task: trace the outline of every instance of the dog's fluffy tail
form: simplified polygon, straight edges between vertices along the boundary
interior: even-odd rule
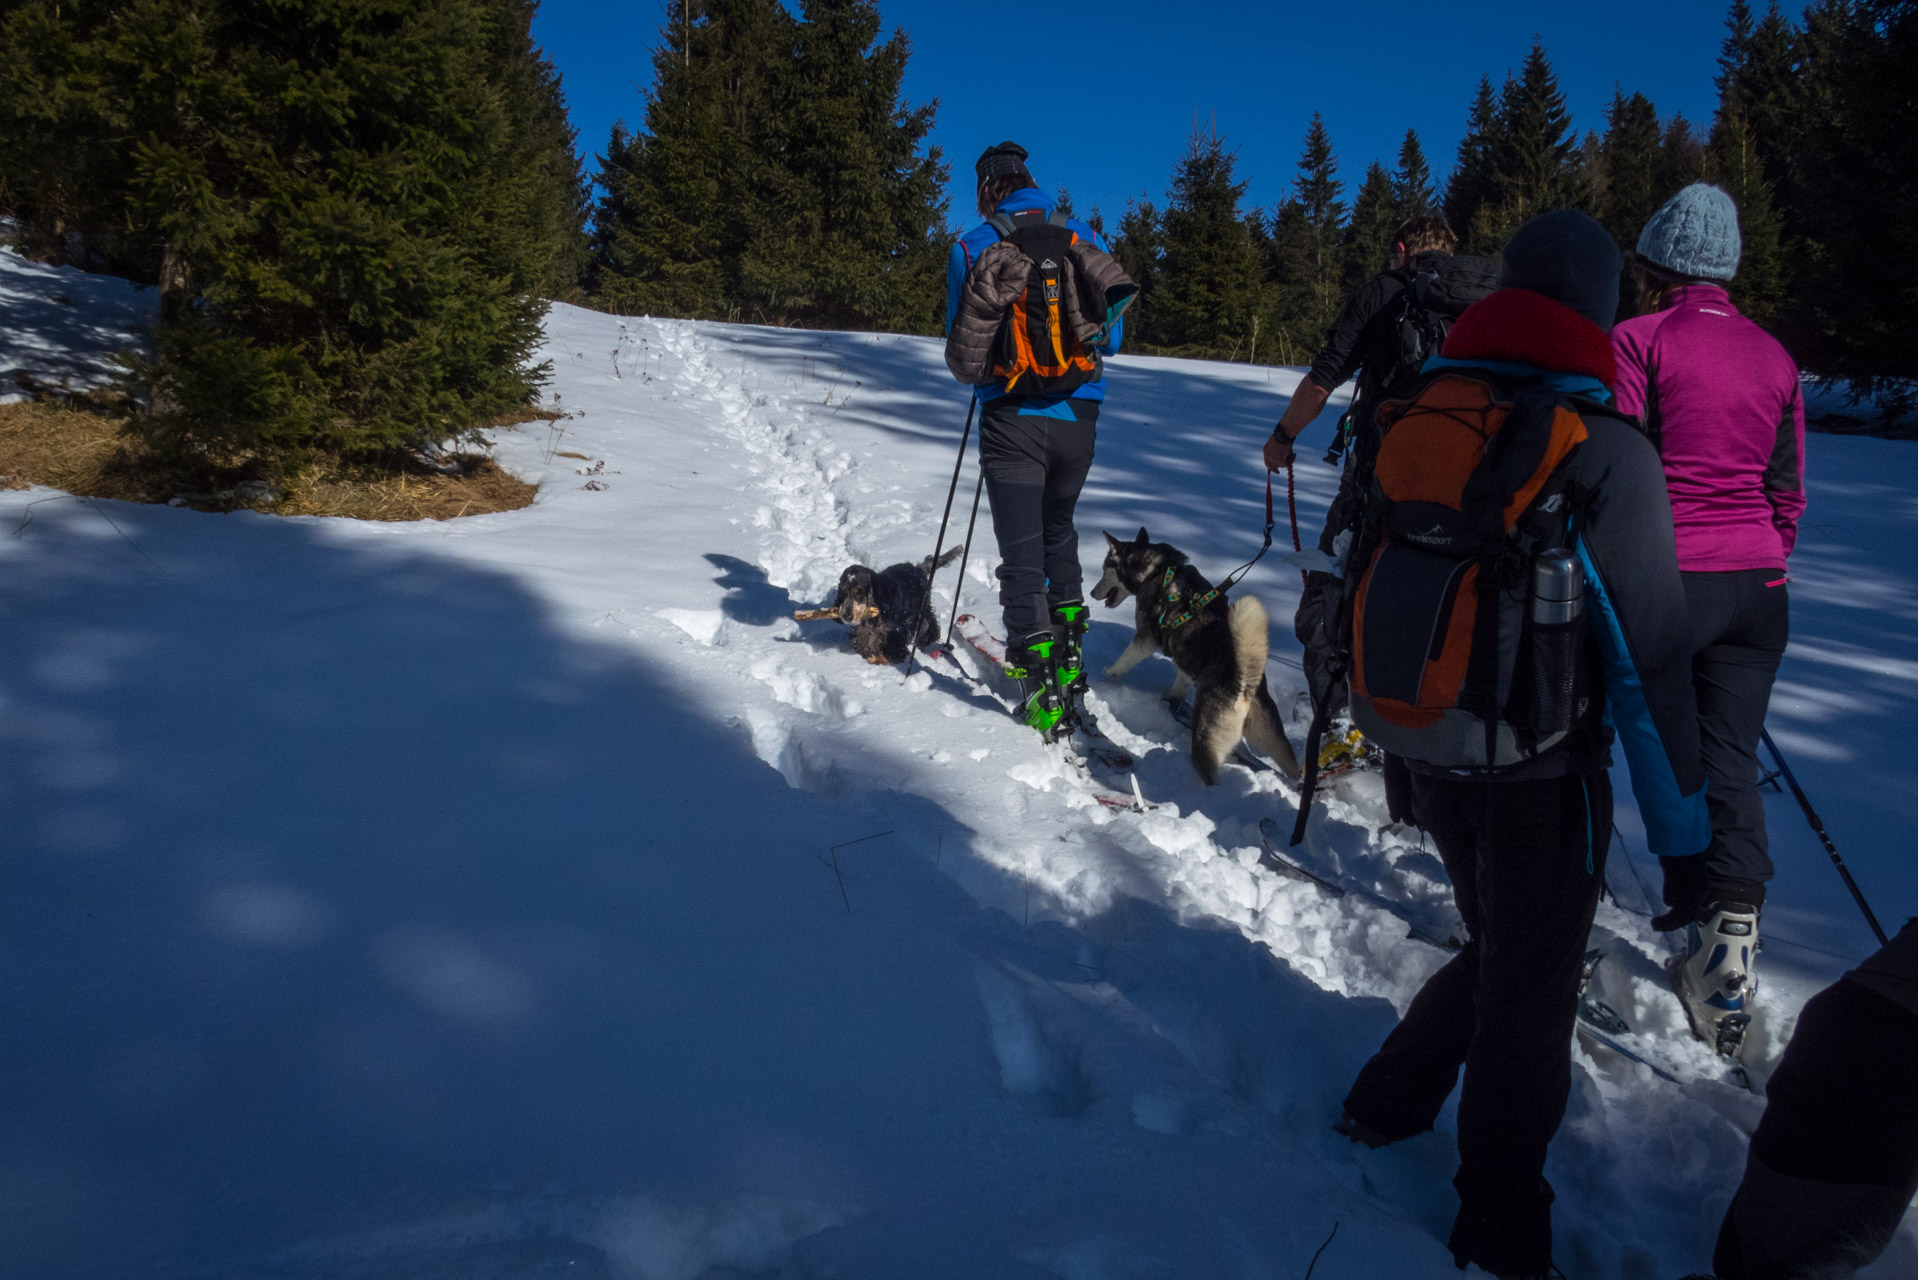
[[[930,572],[936,568],[942,568],[959,558],[963,550],[963,545],[956,545],[946,550],[938,556],[935,564],[934,558],[930,556],[921,562],[919,566],[922,572]]]
[[[1249,596],[1243,596],[1232,602],[1229,609],[1228,620],[1237,667],[1240,697],[1251,696],[1264,678],[1269,645],[1269,616],[1259,599]]]
[[[1296,779],[1300,772],[1296,756],[1285,734],[1277,709],[1265,687],[1264,678],[1269,640],[1269,617],[1257,598],[1247,596],[1236,600],[1230,608],[1229,620],[1240,682],[1241,704],[1247,707],[1242,729],[1245,739],[1273,760],[1284,773]]]

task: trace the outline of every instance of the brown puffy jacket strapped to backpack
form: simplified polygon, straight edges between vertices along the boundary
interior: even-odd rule
[[[1101,375],[1097,351],[1139,290],[1114,259],[1057,222],[1016,229],[1011,219],[1003,217],[1002,240],[984,250],[967,275],[945,349],[947,365],[957,381],[976,386],[997,384],[1013,394],[1059,394]],[[1019,241],[1034,232],[1049,233],[1064,242],[1062,255],[1036,263]]]

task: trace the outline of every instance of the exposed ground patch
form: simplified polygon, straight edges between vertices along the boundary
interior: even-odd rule
[[[512,476],[489,457],[478,453],[448,454],[438,466],[408,454],[352,461],[318,455],[290,474],[270,478],[245,460],[191,474],[161,463],[137,441],[122,433],[120,419],[86,408],[44,402],[0,405],[0,489],[40,484],[79,495],[149,503],[173,503],[214,511],[249,509],[284,515],[324,515],[383,521],[437,520],[514,510],[531,504],[538,487]],[[548,416],[530,410],[500,427]]]

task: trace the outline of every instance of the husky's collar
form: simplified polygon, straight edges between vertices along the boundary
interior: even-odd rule
[[[1165,602],[1157,623],[1163,631],[1171,631],[1191,621],[1195,614],[1205,608],[1222,594],[1221,588],[1211,588],[1194,599],[1189,608],[1174,617],[1167,617],[1171,610],[1181,602],[1183,595],[1175,585],[1176,565],[1166,568],[1162,584]]]

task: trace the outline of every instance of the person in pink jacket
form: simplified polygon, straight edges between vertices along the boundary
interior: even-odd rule
[[[1735,204],[1724,190],[1700,182],[1687,187],[1654,214],[1638,241],[1634,266],[1643,314],[1614,327],[1618,408],[1637,415],[1663,459],[1676,528],[1676,548],[1692,619],[1693,667],[1713,837],[1709,850],[1694,858],[1662,858],[1667,912],[1653,922],[1658,929],[1686,931],[1686,944],[1674,969],[1674,984],[1696,1033],[1723,1053],[1737,1054],[1747,1023],[1759,913],[1772,875],[1758,777],[1757,751],[1773,681],[1789,635],[1787,567],[1804,507],[1804,408],[1797,367],[1783,346],[1734,307],[1725,288],[1736,272],[1742,248]]]

